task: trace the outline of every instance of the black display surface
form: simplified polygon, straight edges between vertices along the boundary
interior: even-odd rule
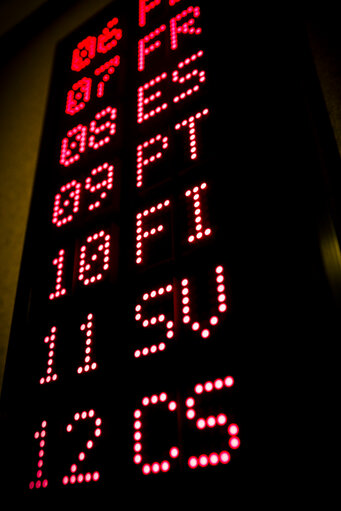
[[[148,503],[153,507],[161,498],[179,503],[180,493],[192,502],[208,498],[211,508],[268,497],[290,468],[286,447],[290,436],[297,434],[285,426],[297,424],[294,401],[288,397],[297,380],[295,373],[302,348],[296,341],[314,297],[310,293],[315,285],[306,266],[306,255],[317,249],[300,196],[305,178],[294,173],[313,153],[298,84],[289,80],[280,37],[269,40],[275,33],[259,15],[258,23],[218,2],[176,0],[117,1],[58,44],[30,216],[4,385],[4,402],[9,425],[8,484],[29,502],[76,498],[83,507],[106,496],[128,499],[125,506]],[[316,198],[316,178],[309,190],[309,208]],[[298,116],[292,127],[292,111]]]

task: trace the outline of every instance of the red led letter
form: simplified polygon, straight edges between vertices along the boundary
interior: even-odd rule
[[[162,149],[168,149],[168,136],[163,137],[159,134],[143,143],[137,146],[137,172],[136,187],[142,187],[143,182],[143,168],[153,162],[161,159],[163,155],[164,151],[159,150],[148,157],[144,157],[144,150],[148,148],[149,146],[153,146],[154,144],[161,145]]]
[[[143,71],[145,68],[145,56],[151,53],[161,46],[161,43],[159,39],[153,43],[146,47],[146,43],[153,39],[161,34],[160,33],[166,31],[166,25],[163,24],[159,27],[143,38],[139,40],[138,45],[138,71]]]
[[[57,227],[60,227],[73,220],[73,213],[78,213],[79,209],[79,205],[81,188],[81,184],[75,180],[73,180],[60,188],[60,193],[56,194],[54,204],[53,214],[52,219],[52,223],[56,224]],[[62,199],[62,194],[65,194],[66,196],[65,200]]]
[[[44,464],[44,460],[46,445],[47,430],[46,432],[47,425],[47,421],[43,420],[41,424],[41,429],[34,433],[34,439],[39,442],[38,460],[37,467],[38,469],[36,473],[36,479],[31,481],[29,484],[29,489],[40,488],[46,488],[48,485],[48,480],[42,476],[46,471],[46,467],[43,468]]]
[[[155,474],[169,471],[171,467],[171,461],[179,457],[179,448],[175,446],[165,449],[161,456],[169,458],[148,463],[145,463],[144,443],[142,445],[142,438],[147,438],[145,422],[144,423],[143,416],[148,406],[154,406],[157,404],[167,411],[167,409],[171,412],[176,411],[177,405],[175,401],[169,401],[168,395],[164,392],[159,395],[155,394],[149,397],[147,396],[142,399],[142,408],[134,410],[134,456],[133,460],[136,465],[142,465],[141,470],[144,475]],[[176,430],[176,421],[175,426],[174,430]]]
[[[207,183],[202,183],[202,184],[186,191],[185,196],[192,199],[193,203],[194,213],[194,221],[195,233],[190,235],[187,242],[192,243],[195,241],[211,235],[212,231],[210,227],[203,226],[203,221],[202,198],[202,191],[207,189]]]
[[[71,90],[68,92],[65,112],[70,115],[73,115],[85,108],[85,103],[89,101],[91,93],[92,79],[90,78],[84,77],[73,85]]]
[[[198,84],[205,82],[206,78],[204,69],[199,71],[196,67],[193,71],[188,72],[181,77],[178,70],[173,71],[172,76],[172,81],[181,85],[192,78],[196,78],[199,83],[191,87],[189,87],[184,91],[174,97],[173,100],[176,103],[190,96],[194,93],[199,91],[200,85]],[[199,58],[203,56],[203,51],[199,49],[199,51],[183,61],[178,64],[178,69],[181,70],[186,66],[194,62]]]
[[[224,276],[224,270],[222,266],[217,266],[215,270],[218,308],[217,315],[212,315],[209,319],[210,327],[203,328],[201,322],[192,320],[191,303],[191,298],[190,294],[189,281],[187,278],[183,279],[181,283],[182,287],[182,302],[183,306],[182,310],[183,316],[183,324],[190,324],[193,331],[200,331],[201,338],[208,338],[210,335],[212,327],[216,326],[219,322],[219,315],[224,314],[227,310],[227,298],[225,293]]]
[[[146,25],[146,13],[147,13],[161,3],[161,0],[154,0],[150,1],[147,5],[147,0],[139,0],[139,26],[142,27]]]
[[[67,167],[80,159],[80,154],[86,151],[86,147],[87,131],[87,127],[80,124],[67,132],[67,136],[62,141],[60,159],[60,164]],[[73,136],[74,140],[70,141]]]
[[[109,268],[110,252],[110,235],[106,234],[103,230],[99,232],[87,237],[86,243],[80,249],[79,273],[78,280],[83,282],[85,286],[96,282],[102,280],[104,272],[107,272]]]
[[[196,404],[197,397],[190,397],[185,400],[187,410],[186,415],[189,420],[196,418],[195,425],[197,429],[202,430],[207,428],[210,429],[217,427],[222,427],[226,428],[229,436],[228,445],[233,450],[238,449],[240,445],[240,441],[238,436],[239,428],[237,424],[231,422],[227,428],[228,418],[224,412],[217,415],[210,415],[207,417],[197,417],[197,412],[194,407]],[[224,450],[220,452],[212,452],[205,454],[200,454],[196,456],[190,456],[188,460],[188,464],[190,468],[195,469],[199,467],[215,466],[219,464],[227,464],[230,460],[230,454],[228,450]],[[203,384],[197,384],[194,388],[194,392],[198,395],[208,392],[214,392],[233,387],[234,383],[233,377],[229,376],[224,379],[216,379],[214,382],[208,381]]]
[[[104,93],[104,87],[105,83],[109,81],[110,77],[115,71],[116,67],[118,67],[120,63],[120,58],[117,54],[116,56],[108,61],[104,64],[99,67],[100,68],[95,69],[94,73],[97,77],[98,76],[103,73],[105,73],[102,78],[102,81],[99,82],[97,88],[97,97],[103,97]]]
[[[92,361],[92,356],[93,330],[93,314],[87,314],[87,319],[85,323],[80,326],[80,330],[85,334],[85,349],[84,364],[78,367],[77,372],[79,374],[86,373],[93,370],[97,369],[97,363]]]
[[[97,200],[89,205],[88,208],[91,212],[94,208],[98,208],[101,204],[101,200],[104,200],[107,196],[107,190],[111,190],[113,187],[114,173],[114,169],[113,165],[108,165],[110,164],[106,162],[91,170],[91,176],[95,176],[103,172],[107,173],[106,174],[103,180],[94,184],[93,185],[92,179],[94,178],[90,177],[86,178],[85,183],[85,189],[90,191],[92,193],[98,193],[99,196]]]
[[[75,71],[79,71],[90,64],[91,61],[94,57],[96,53],[96,37],[88,36],[88,37],[79,43],[78,43],[77,47],[73,52],[72,58],[71,69]]]
[[[148,230],[143,230],[142,226],[143,222],[143,218],[145,218],[152,214],[159,212],[165,207],[168,207],[170,204],[170,200],[167,200],[162,203],[158,203],[156,206],[152,206],[149,210],[147,209],[142,212],[137,214],[136,219],[136,263],[140,265],[143,261],[143,240],[144,240],[151,236],[154,236],[161,233],[164,229],[164,225],[160,224],[156,227],[154,227]]]
[[[40,379],[40,384],[48,383],[54,381],[58,380],[58,375],[54,371],[53,367],[54,359],[55,351],[54,353],[55,346],[57,327],[53,326],[50,331],[50,335],[44,338],[44,343],[48,344],[48,358],[47,363],[46,376],[41,378]]]
[[[175,125],[175,129],[178,130],[186,126],[188,127],[189,139],[188,143],[189,147],[190,157],[193,160],[197,158],[197,146],[196,125],[196,121],[203,118],[201,116],[206,116],[209,112],[208,108],[205,108],[202,112],[198,112],[194,115],[190,116],[188,119],[184,119],[182,122]]]
[[[96,417],[95,411],[91,409],[92,410],[74,413],[74,422],[78,423],[79,421],[86,420],[90,420],[94,421],[92,437],[86,442],[86,450],[79,452],[77,462],[71,465],[69,474],[63,477],[62,481],[63,485],[87,482],[88,483],[92,481],[97,482],[100,477],[100,473],[97,471],[93,472],[81,473],[79,472],[78,461],[83,462],[88,455],[88,451],[92,449],[96,440],[101,436],[102,432],[101,428],[102,420],[100,417]],[[66,430],[69,433],[74,430],[74,425],[71,423],[67,425]]]
[[[197,19],[200,15],[200,8],[191,6],[184,10],[180,13],[170,20],[171,49],[176,50],[178,47],[178,34],[184,34],[197,35],[201,34],[201,27],[194,27],[196,17]],[[178,25],[178,22],[183,18],[192,14],[192,16],[188,21],[183,23],[182,25]]]
[[[97,49],[98,53],[106,53],[116,46],[118,42],[122,37],[122,30],[118,28],[114,28],[117,24],[119,20],[115,17],[107,23],[107,25],[102,32],[98,37]]]
[[[136,350],[134,354],[135,358],[139,358],[141,355],[144,356],[162,351],[166,348],[166,342],[174,337],[174,330],[173,332],[174,322],[174,312],[171,319],[167,318],[164,313],[160,313],[148,319],[142,316],[142,305],[138,304],[135,308],[136,315],[135,316],[135,320],[141,323],[144,328],[155,326],[162,324],[166,330],[165,339],[160,342],[149,347],[144,347],[141,349]],[[173,292],[173,288],[171,284],[164,287],[161,287],[157,290],[152,290],[151,292],[143,294],[142,298],[144,302],[156,298],[165,297],[167,293]]]
[[[142,86],[138,88],[137,105],[137,122],[140,123],[160,113],[168,107],[168,104],[165,102],[150,110],[146,114],[144,111],[144,106],[154,101],[162,96],[161,90],[158,90],[147,97],[145,97],[145,91],[159,83],[167,77],[167,73],[165,72],[146,83]]]
[[[58,253],[58,258],[53,259],[52,264],[57,267],[57,271],[56,282],[54,292],[50,293],[49,298],[51,300],[57,298],[66,294],[66,289],[62,287],[62,283],[61,285],[62,279],[64,262],[64,258],[65,252],[62,248]]]
[[[111,135],[114,135],[116,132],[116,123],[110,121],[116,120],[117,109],[109,106],[106,108],[99,112],[95,116],[95,120],[91,121],[90,126],[90,133],[95,133],[95,135],[89,136],[89,140],[88,145],[94,149],[97,149],[110,141]],[[108,120],[104,123],[99,126],[98,127],[96,121],[108,115],[110,116],[110,120]],[[109,134],[103,138],[96,140],[96,135],[100,135],[104,130],[109,130]]]

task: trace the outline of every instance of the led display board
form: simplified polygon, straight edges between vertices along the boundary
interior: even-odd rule
[[[10,425],[8,470],[12,487],[30,501],[42,502],[56,496],[67,499],[75,496],[84,507],[91,497],[126,498],[126,503],[145,504],[175,497],[179,503],[181,490],[190,498],[205,496],[224,504],[243,498],[253,499],[252,487],[264,485],[272,468],[265,455],[267,428],[262,369],[275,363],[261,360],[262,330],[254,319],[266,314],[258,301],[262,295],[261,282],[267,278],[254,271],[261,228],[252,217],[262,206],[250,191],[260,167],[253,167],[254,149],[245,130],[265,127],[261,118],[251,119],[256,110],[240,109],[253,85],[253,100],[257,102],[257,78],[248,61],[251,35],[245,52],[245,34],[234,29],[234,17],[228,17],[226,6],[205,0],[134,0],[115,2],[58,44],[33,196],[9,353],[4,393]]]

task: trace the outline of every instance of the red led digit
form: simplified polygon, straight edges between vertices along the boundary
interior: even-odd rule
[[[165,152],[160,149],[164,150],[168,148],[168,137],[166,136],[163,137],[161,134],[157,134],[144,142],[145,143],[137,145],[137,168],[136,187],[142,187],[143,183],[143,168],[151,163],[152,163],[161,159],[164,153]],[[151,147],[157,146],[156,152],[153,152],[148,158],[144,154],[145,150]]]
[[[48,485],[48,480],[46,477],[46,459],[44,459],[46,454],[47,428],[47,421],[43,420],[40,425],[40,429],[34,433],[34,438],[38,443],[38,454],[37,471],[35,475],[35,479],[29,482],[29,489],[33,489],[46,488]]]
[[[97,149],[105,144],[109,143],[111,136],[116,133],[116,123],[112,122],[116,119],[117,112],[116,108],[108,107],[99,112],[95,116],[95,120],[91,121],[90,126],[89,132],[96,135],[91,135],[89,137],[88,145],[94,149]],[[104,137],[96,141],[96,136],[102,134],[107,129],[109,133]],[[105,122],[97,126],[97,121],[107,116],[110,118]]]
[[[60,158],[60,164],[66,166],[66,167],[74,163],[80,159],[80,155],[85,152],[86,148],[87,134],[87,127],[81,124],[80,124],[75,127],[67,132],[67,136],[62,139]]]
[[[189,280],[186,278],[181,281],[182,291],[182,320],[185,325],[190,325],[193,331],[199,332],[202,338],[208,338],[211,334],[212,327],[214,327],[220,322],[220,316],[226,312],[228,308],[227,304],[227,300],[224,282],[224,268],[218,265],[215,269],[217,297],[217,314],[210,317],[208,322],[209,326],[202,327],[202,321],[193,321],[192,314],[192,298],[191,296]],[[206,325],[207,321],[205,321]]]
[[[93,284],[103,279],[105,273],[109,270],[110,254],[110,236],[102,230],[87,237],[86,242],[80,249],[79,271],[78,280],[81,281],[86,286]]]
[[[157,76],[138,88],[137,101],[137,122],[140,124],[150,118],[152,118],[156,115],[167,109],[168,105],[166,102],[161,102],[159,101],[157,106],[145,112],[145,106],[161,98],[162,94],[160,89],[151,93],[149,96],[145,97],[145,91],[147,91],[152,87],[159,84],[163,80],[167,78],[167,73],[165,72]]]
[[[74,214],[78,213],[79,209],[80,196],[81,190],[81,184],[75,180],[73,180],[60,188],[60,193],[56,194],[54,202],[52,221],[58,228],[72,221],[74,217]]]
[[[85,103],[89,102],[91,94],[92,80],[91,78],[84,77],[74,84],[67,94],[67,99],[65,112],[70,115],[73,115],[77,113],[81,110],[85,108]]]
[[[204,225],[204,220],[203,216],[204,214],[202,204],[202,199],[203,191],[207,192],[207,185],[205,182],[197,186],[192,189],[190,189],[185,192],[185,196],[190,199],[193,205],[194,213],[194,224],[195,232],[190,234],[188,237],[188,242],[192,243],[199,240],[211,235],[212,233],[211,228]]]
[[[93,331],[94,315],[91,313],[89,313],[86,318],[86,321],[80,327],[81,331],[85,337],[85,341],[84,360],[83,364],[77,368],[77,373],[80,374],[89,372],[97,369],[97,363],[93,361],[93,356],[92,352],[93,348]]]
[[[186,417],[191,421],[195,419],[195,427],[200,430],[219,428],[224,428],[227,433],[226,449],[220,452],[213,452],[205,454],[200,454],[196,456],[190,456],[188,459],[188,465],[191,469],[204,468],[210,466],[215,466],[219,464],[228,464],[231,456],[228,448],[235,450],[239,448],[240,444],[240,440],[238,436],[239,428],[237,424],[231,423],[227,426],[229,421],[228,417],[224,412],[217,415],[210,415],[206,417],[198,417],[198,413],[195,409],[198,397],[189,397],[185,402],[187,408]],[[209,381],[195,385],[194,391],[197,396],[203,395],[207,393],[219,391],[233,387],[234,383],[233,377],[228,376],[223,379],[217,379],[213,382]]]
[[[162,42],[158,39],[151,44],[146,46],[149,42],[157,37],[166,30],[166,25],[163,24],[159,27],[151,32],[147,35],[140,39],[138,43],[138,71],[143,71],[145,68],[145,57],[160,47]]]
[[[204,70],[200,70],[196,67],[191,71],[189,71],[181,76],[179,71],[184,70],[184,67],[196,62],[197,59],[202,57],[204,52],[200,50],[187,58],[183,61],[179,62],[177,70],[173,71],[172,76],[172,82],[182,85],[193,78],[198,82],[199,82],[183,91],[179,95],[174,96],[173,101],[176,103],[195,93],[199,91],[200,87],[200,84],[204,83],[206,79],[206,75]]]
[[[149,218],[149,215],[157,213],[163,210],[163,208],[170,206],[171,202],[168,199],[163,202],[159,202],[158,204],[137,214],[136,219],[136,264],[141,264],[143,261],[143,251],[144,241],[156,235],[158,235],[164,231],[164,225],[160,224],[149,229],[143,229],[143,219]]]
[[[198,18],[200,15],[200,8],[196,7],[190,6],[174,17],[170,21],[170,26],[171,48],[174,50],[178,48],[178,38],[179,34],[188,35],[197,35],[201,34],[201,27],[195,27],[195,18]],[[183,18],[188,16],[192,16],[189,19],[181,24],[179,24]]]
[[[85,420],[92,422],[92,434],[86,443],[85,449],[79,453],[77,459],[71,464],[69,473],[62,478],[63,485],[82,483],[97,482],[100,478],[100,472],[98,471],[82,473],[79,468],[79,462],[84,462],[102,434],[101,424],[102,426],[102,419],[96,415],[96,412],[92,409],[75,413],[72,422],[67,425],[66,429],[67,433],[75,432],[78,429],[74,426]]]
[[[44,338],[44,343],[48,345],[48,356],[46,372],[46,376],[40,378],[39,383],[42,384],[49,383],[57,380],[58,376],[54,369],[53,364],[54,366],[55,347],[57,334],[57,330],[56,326],[52,326],[50,330],[50,334]]]
[[[161,3],[161,0],[155,0],[149,1],[147,4],[147,0],[139,0],[139,26],[142,27],[146,25],[146,14],[149,12]]]
[[[89,36],[79,43],[73,52],[71,65],[71,69],[75,71],[79,71],[89,65],[91,61],[95,56],[96,52],[96,37]]]
[[[161,325],[166,331],[164,339],[160,339],[157,343],[149,347],[145,347],[136,350],[134,354],[135,358],[140,358],[141,356],[145,356],[156,353],[159,351],[164,351],[169,340],[174,339],[174,311],[171,318],[166,316],[166,314],[162,313],[155,314],[154,316],[147,318],[143,315],[143,305],[140,303],[135,306],[135,320],[141,324],[143,328],[147,328]],[[173,286],[170,284],[167,285],[143,294],[142,299],[144,303],[150,300],[159,299],[166,296],[169,293],[173,292]]]
[[[167,459],[159,460],[147,463],[145,463],[145,440],[141,440],[147,438],[145,421],[144,416],[149,406],[160,406],[171,413],[177,411],[177,405],[175,401],[170,400],[166,393],[164,391],[163,393],[150,396],[146,396],[142,399],[141,408],[134,411],[134,453],[133,460],[135,464],[141,466],[141,470],[144,475],[155,474],[164,472],[168,472],[171,468],[172,461],[179,457],[179,448],[176,446],[164,449],[163,459],[165,455],[167,451]]]
[[[169,0],[169,5],[172,6],[173,6],[180,1],[182,0]]]
[[[188,136],[189,134],[188,143],[190,157],[192,160],[196,159],[198,155],[197,140],[196,129],[197,131],[197,121],[203,119],[203,116],[207,116],[209,112],[209,108],[206,108],[200,112],[198,112],[194,115],[193,115],[179,123],[175,124],[175,130],[179,130],[185,126],[188,130]]]
[[[108,191],[112,190],[113,186],[114,176],[114,166],[106,162],[91,170],[91,176],[87,177],[85,181],[85,189],[90,192],[98,195],[97,200],[88,205],[88,209],[91,211],[97,208],[99,208],[103,200],[106,199]],[[103,179],[94,183],[94,179],[100,174],[104,174]]]
[[[62,278],[64,267],[64,260],[65,252],[62,248],[58,253],[58,257],[54,259],[53,258],[52,264],[57,267],[56,278],[55,288],[54,291],[49,294],[49,299],[52,300],[56,298],[58,298],[65,295],[66,293],[66,289],[62,287]]]
[[[97,76],[103,74],[102,79],[97,86],[97,97],[103,97],[104,93],[104,89],[105,83],[107,83],[117,67],[119,66],[120,62],[120,57],[121,56],[117,55],[105,63],[96,69],[95,68],[94,74]]]
[[[119,20],[115,17],[107,23],[107,26],[103,29],[102,33],[98,36],[97,43],[97,49],[98,53],[106,53],[113,48],[117,46],[118,42],[122,37],[122,29],[116,27]]]

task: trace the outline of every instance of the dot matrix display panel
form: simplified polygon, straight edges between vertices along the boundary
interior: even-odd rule
[[[253,445],[253,425],[259,421],[254,415],[257,380],[252,357],[255,342],[243,297],[247,277],[244,235],[240,231],[245,223],[245,199],[235,175],[243,171],[240,161],[245,147],[238,120],[238,104],[246,90],[233,82],[246,62],[229,74],[229,66],[234,50],[221,18],[226,12],[217,2],[178,0],[116,2],[58,44],[23,262],[21,292],[17,305],[21,318],[14,326],[7,371],[7,399],[13,435],[11,439],[13,487],[26,498],[38,502],[55,496],[75,496],[85,505],[89,498],[120,493],[125,486],[132,489],[127,499],[138,505],[179,489],[200,498],[200,491],[221,503],[224,495],[233,502],[256,477],[249,463],[264,466],[260,448]]]

